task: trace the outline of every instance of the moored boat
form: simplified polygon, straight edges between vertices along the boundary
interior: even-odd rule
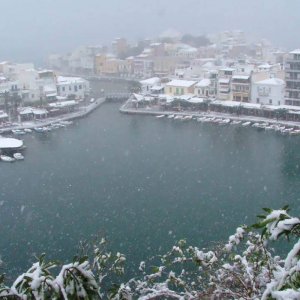
[[[252,122],[248,121],[241,124],[243,125],[241,126],[245,127],[249,126],[251,123]]]
[[[42,127],[35,127],[34,130],[36,132],[41,133],[45,132],[44,128]]]
[[[18,153],[14,153],[13,156],[16,160],[24,160],[24,157],[21,153],[17,152]]]
[[[15,160],[15,158],[5,155],[0,155],[0,159],[5,162],[14,162]]]
[[[300,135],[300,130],[299,129],[295,129],[295,130],[289,132],[289,135],[293,136]]]
[[[157,115],[156,118],[161,118],[165,117],[165,115]]]
[[[13,129],[12,132],[13,134],[18,135],[23,135],[27,133],[23,130],[19,129]]]

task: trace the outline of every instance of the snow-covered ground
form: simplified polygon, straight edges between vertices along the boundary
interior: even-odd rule
[[[99,98],[94,102],[89,104],[89,105],[82,107],[80,107],[78,111],[67,114],[63,114],[56,117],[42,119],[17,123],[13,123],[11,126],[7,127],[0,127],[0,133],[10,132],[11,130],[20,129],[31,129],[37,127],[42,127],[47,126],[53,123],[61,121],[70,120],[86,116],[98,107],[105,102],[105,98]]]
[[[239,116],[232,114],[227,113],[223,113],[212,111],[207,112],[201,111],[182,111],[178,112],[174,111],[165,111],[159,110],[158,105],[157,107],[135,108],[129,107],[129,103],[128,101],[120,107],[120,112],[132,114],[160,115],[164,114],[165,115],[178,115],[185,116],[190,115],[196,117],[209,117],[228,118],[232,120],[249,121],[254,123],[259,122],[263,122],[271,124],[287,126],[300,128],[300,122],[281,120],[267,118],[255,116],[239,115]]]

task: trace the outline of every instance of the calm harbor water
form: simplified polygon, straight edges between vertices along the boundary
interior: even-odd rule
[[[0,225],[1,231],[0,252],[6,270],[10,275],[25,270],[34,259],[33,255],[47,252],[49,258],[71,260],[76,251],[79,241],[83,239],[91,240],[99,232],[106,234],[114,249],[125,253],[129,260],[136,262],[143,260],[154,253],[161,253],[172,245],[174,241],[184,237],[192,244],[201,247],[209,246],[213,241],[224,240],[240,224],[253,222],[261,207],[277,208],[287,203],[291,205],[295,213],[299,213],[300,188],[300,138],[282,136],[269,132],[259,132],[252,128],[228,127],[197,123],[193,121],[186,122],[143,116],[122,115],[118,112],[119,104],[105,104],[87,118],[75,121],[73,126],[46,134],[32,134],[24,137],[27,148],[24,161],[12,164],[0,163]]]

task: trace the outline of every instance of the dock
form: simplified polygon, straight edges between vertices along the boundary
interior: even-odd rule
[[[88,104],[88,105],[80,107],[78,111],[66,114],[61,115],[56,117],[43,119],[39,120],[29,121],[31,122],[14,123],[14,125],[7,127],[0,127],[0,133],[7,133],[17,129],[32,129],[36,127],[42,127],[51,125],[53,123],[63,121],[72,120],[80,118],[82,118],[88,115],[103,104],[106,100],[106,98],[98,98],[93,102]]]

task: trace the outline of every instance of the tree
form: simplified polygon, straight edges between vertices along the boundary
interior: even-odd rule
[[[235,233],[230,236],[227,243],[217,245],[211,250],[200,249],[193,246],[189,246],[185,240],[181,240],[173,246],[171,250],[164,255],[154,257],[147,262],[141,262],[139,268],[140,274],[125,283],[115,282],[118,275],[123,275],[125,258],[120,252],[114,255],[108,250],[105,238],[91,248],[84,246],[80,254],[74,258],[72,263],[63,265],[57,276],[53,275],[52,270],[58,266],[58,262],[46,262],[44,254],[26,273],[19,276],[10,288],[4,284],[4,276],[0,276],[0,297],[9,299],[146,299],[300,299],[300,219],[289,215],[287,206],[278,210],[264,208],[265,214],[258,216],[259,222],[251,226],[242,226],[237,228]],[[291,238],[297,238],[295,244],[284,259],[275,255],[269,246],[269,241],[275,241],[282,237]],[[91,250],[92,254],[90,260],[86,254]]]
[[[188,34],[186,34],[182,36],[181,41],[183,43],[185,43],[197,48],[204,46],[206,46],[210,45],[210,42],[208,38],[204,36],[195,36]]]

